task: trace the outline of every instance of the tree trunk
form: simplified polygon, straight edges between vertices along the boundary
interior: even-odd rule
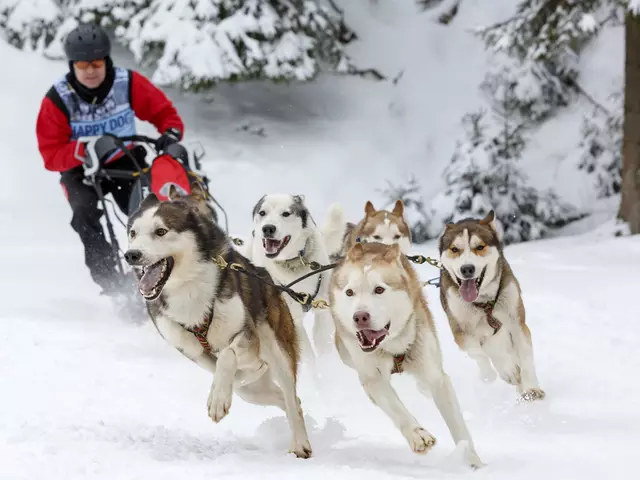
[[[622,158],[622,176],[621,199],[618,217],[628,224],[631,234],[640,234],[640,228],[640,16],[627,11],[625,17],[625,83]]]

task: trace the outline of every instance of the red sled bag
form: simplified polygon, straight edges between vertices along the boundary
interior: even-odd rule
[[[151,181],[150,187],[152,192],[154,192],[161,201],[167,201],[170,187],[173,184],[181,195],[187,195],[191,193],[191,183],[189,178],[188,171],[182,163],[169,155],[165,154],[156,158],[153,162],[149,172]]]
[[[189,175],[189,168],[172,156],[168,154],[163,154],[154,159],[150,167],[145,173],[141,174],[133,187],[129,203],[129,216],[135,212],[139,207],[143,199],[151,192],[155,193],[159,200],[164,201],[168,199],[170,185],[174,185],[178,192],[184,195],[190,194],[192,185],[198,182],[198,177],[194,175]],[[206,188],[205,184],[200,186]]]

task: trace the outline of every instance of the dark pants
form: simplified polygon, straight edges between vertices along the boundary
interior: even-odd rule
[[[106,239],[104,230],[100,222],[103,213],[96,190],[93,186],[85,184],[82,167],[80,166],[62,173],[60,181],[64,189],[73,213],[70,224],[80,237],[84,247],[85,263],[94,281],[105,290],[111,290],[119,286],[119,278],[117,274],[116,261],[112,246]],[[135,180],[121,179],[102,179],[101,184],[103,195],[110,193],[121,211],[128,216],[129,200]],[[122,170],[135,170],[133,163],[129,158],[123,157],[106,165],[104,168]],[[137,160],[140,167],[146,167],[145,157],[146,151],[140,147],[135,147],[131,152]]]

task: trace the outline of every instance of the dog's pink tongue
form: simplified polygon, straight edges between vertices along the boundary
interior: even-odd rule
[[[479,293],[477,287],[475,278],[468,280],[463,280],[459,290],[461,294],[465,301],[470,302],[474,302],[477,298]]]
[[[386,329],[376,331],[372,330],[362,330],[362,333],[369,343],[373,345],[375,341],[382,337],[388,333]]]
[[[158,263],[148,267],[145,273],[139,282],[139,290],[146,295],[151,293],[160,280],[162,276],[162,267],[161,263]]]

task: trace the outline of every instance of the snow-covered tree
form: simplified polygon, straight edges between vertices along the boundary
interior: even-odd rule
[[[609,97],[608,108],[598,105],[584,115],[581,127],[582,138],[579,144],[579,157],[578,168],[593,176],[598,198],[610,197],[620,193],[621,183],[622,148],[623,92],[617,92]]]
[[[495,90],[498,95],[494,100],[493,115],[488,119],[485,110],[468,115],[463,118],[466,136],[465,141],[459,143],[448,166],[443,173],[447,187],[433,201],[432,207],[444,223],[454,222],[466,217],[483,218],[492,208],[501,227],[503,240],[507,244],[541,238],[548,234],[549,230],[580,218],[580,214],[570,205],[562,201],[551,191],[539,191],[528,184],[518,164],[525,146],[524,124],[519,121],[518,107],[519,101],[514,92],[515,84],[508,82]]]
[[[437,19],[438,23],[445,25],[448,25],[455,18],[459,11],[462,0],[416,0],[416,2],[421,11],[426,11],[438,8],[439,12]]]
[[[58,3],[54,0],[0,0],[0,32],[4,32],[7,41],[18,48],[34,51],[42,51],[55,37],[56,28],[63,20]]]
[[[496,52],[504,52],[515,58],[543,63],[548,69],[550,74],[567,79],[575,77],[577,55],[587,42],[596,34],[601,22],[605,22],[610,12],[608,5],[611,0],[523,0],[518,3],[515,14],[507,20],[491,26],[479,28],[477,31],[489,46]]]
[[[486,129],[487,125],[484,119],[486,112],[482,111],[467,114],[463,119],[463,124],[465,128],[465,141],[458,141],[450,162],[442,174],[446,184],[445,190],[434,199],[434,210],[440,213],[440,220],[444,223],[449,223],[465,217],[483,217],[491,208],[490,198],[487,194],[487,180],[486,175],[492,167],[487,145]]]
[[[518,3],[515,14],[510,18],[493,26],[477,28],[476,32],[485,42],[499,64],[498,72],[489,72],[487,81],[492,82],[494,76],[505,77],[519,84],[519,97],[522,102],[520,110],[531,122],[541,122],[553,115],[558,108],[567,106],[573,97],[582,93],[578,81],[578,61],[581,50],[597,33],[603,24],[611,18],[610,0],[523,0]]]
[[[512,114],[517,115],[522,123],[530,125],[542,122],[554,114],[560,108],[569,105],[572,96],[572,92],[563,81],[553,74],[541,63],[528,59],[518,59],[498,53],[493,59],[493,65],[489,70],[480,86],[481,90],[491,99],[501,95],[499,89],[508,88],[512,91]]]
[[[392,206],[398,200],[402,200],[404,205],[404,217],[411,231],[412,239],[413,243],[422,243],[435,237],[438,232],[434,230],[434,225],[432,221],[432,213],[428,208],[420,193],[420,186],[418,180],[413,176],[404,184],[395,185],[387,180],[388,187],[380,190],[387,202],[386,207]]]
[[[516,123],[509,109],[515,102],[508,95],[509,90],[504,90],[506,97],[493,111],[490,117],[484,109],[468,114],[463,118],[464,140],[458,142],[450,163],[444,170],[443,175],[446,186],[428,205],[420,196],[418,183],[414,180],[407,186],[391,186],[383,191],[389,202],[401,198],[407,206],[408,220],[413,234],[421,241],[436,238],[441,232],[445,223],[451,223],[467,217],[483,218],[492,208],[495,212],[503,240],[507,244],[537,239],[545,237],[551,230],[583,217],[576,209],[562,200],[551,190],[541,191],[527,184],[527,179],[518,165],[525,145],[523,124]]]
[[[357,37],[345,23],[341,12],[332,6],[334,2],[319,0],[58,0],[22,0],[26,2],[47,2],[57,6],[57,15],[48,17],[40,28],[47,33],[47,55],[52,56],[61,55],[65,35],[53,35],[57,27],[64,26],[67,32],[72,24],[69,20],[99,23],[113,32],[115,37],[130,49],[139,63],[154,67],[152,80],[160,85],[178,85],[185,89],[195,91],[209,87],[220,81],[238,81],[254,79],[269,79],[275,81],[310,81],[323,69],[345,74],[370,75],[378,79],[383,78],[376,70],[359,71],[345,52],[345,46]],[[18,0],[0,0],[1,2],[18,3]]]

